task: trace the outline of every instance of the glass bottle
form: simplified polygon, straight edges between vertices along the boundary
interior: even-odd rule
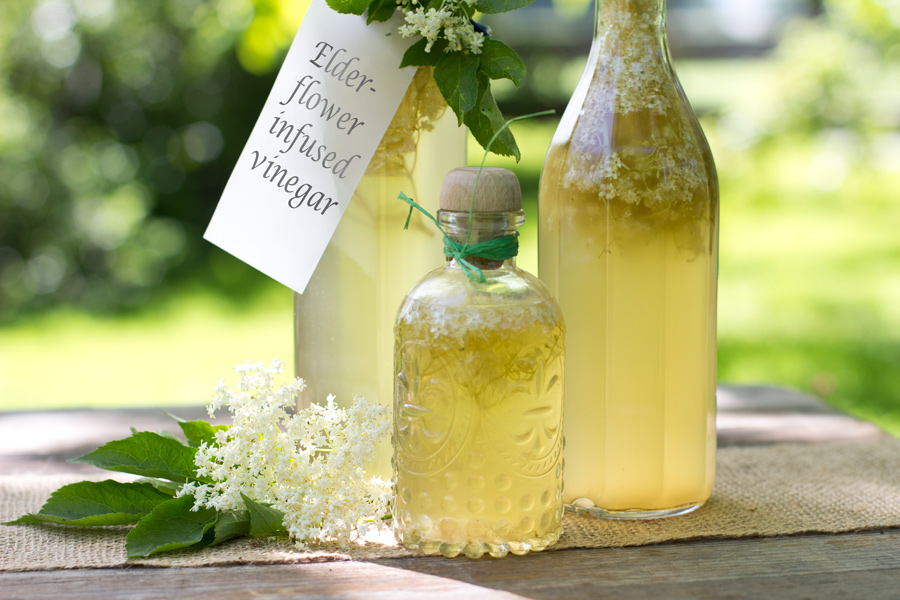
[[[560,538],[562,511],[562,382],[565,330],[558,306],[537,278],[517,268],[514,256],[505,260],[465,259],[482,270],[484,282],[469,277],[458,259],[448,258],[445,266],[428,274],[412,288],[400,308],[395,325],[394,384],[394,467],[395,497],[392,509],[395,534],[404,546],[431,554],[480,556],[486,553],[496,557],[546,549]],[[486,168],[481,172],[471,219],[469,209],[478,168],[454,169],[444,181],[438,219],[448,236],[458,242],[473,244],[500,237],[513,236],[524,221],[518,180],[509,170]]]
[[[539,274],[559,301],[569,325],[566,382],[566,503],[576,509],[607,517],[644,518],[680,514],[698,508],[712,493],[715,464],[716,302],[718,235],[718,185],[711,152],[674,72],[666,41],[664,0],[598,0],[594,38],[586,69],[555,133],[542,172],[539,202]]]
[[[441,179],[449,167],[465,165],[465,129],[458,127],[455,115],[449,110],[433,80],[431,68],[419,68],[304,294],[295,294],[295,373],[306,380],[309,386],[300,401],[323,401],[327,394],[335,394],[339,405],[349,407],[355,394],[389,407],[392,395],[391,367],[393,343],[393,325],[397,307],[419,274],[441,265],[440,237],[433,227],[415,219],[407,232],[403,230],[407,209],[397,198],[399,191],[421,200],[429,210],[436,211]],[[374,460],[373,472],[386,478],[390,475],[391,445],[385,441]]]

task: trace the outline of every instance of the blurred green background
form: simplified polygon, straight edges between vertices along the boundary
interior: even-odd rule
[[[201,240],[203,232],[306,7],[301,0],[5,0],[0,5],[0,223],[0,410],[98,406],[151,406],[206,403],[214,385],[236,363],[279,356],[292,362],[291,292]],[[886,0],[668,0],[669,34],[677,71],[711,141],[721,180],[722,208],[719,293],[719,380],[725,382],[777,383],[805,390],[900,435],[900,22],[900,1]],[[490,20],[495,34],[521,52],[530,71],[524,88],[501,87],[496,93],[507,117],[554,107],[560,115],[582,70],[590,43],[592,6],[581,0],[540,0],[531,8]],[[514,125],[524,157],[518,167],[530,217],[521,264],[533,269],[536,262],[535,200],[540,168],[558,116]],[[481,161],[480,149],[470,143],[470,162]]]

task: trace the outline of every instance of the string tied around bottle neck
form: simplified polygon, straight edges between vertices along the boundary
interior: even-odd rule
[[[475,180],[472,193],[472,203],[469,209],[469,229],[465,243],[456,242],[444,230],[436,218],[401,191],[397,198],[411,206],[403,229],[407,231],[414,209],[418,210],[432,221],[443,235],[445,257],[454,258],[470,280],[484,283],[486,279],[481,269],[470,262],[467,258],[479,258],[491,261],[503,261],[517,256],[519,245],[518,239],[519,233],[515,231],[512,235],[499,237],[474,244],[469,244],[478,180],[482,171],[485,167],[485,162],[493,144],[501,134],[513,122],[534,117],[554,114],[555,110],[548,110],[512,118],[506,121],[493,135],[485,146],[485,151],[479,169],[479,176]]]
[[[440,224],[436,217],[402,192],[397,198],[411,206],[403,229],[407,230],[414,210],[418,210],[432,221],[443,235],[444,255],[455,260],[460,266],[470,280],[484,283],[486,279],[482,270],[467,259],[472,258],[479,258],[491,261],[504,261],[517,256],[519,247],[518,232],[508,236],[503,236],[472,244],[458,242],[449,236]]]

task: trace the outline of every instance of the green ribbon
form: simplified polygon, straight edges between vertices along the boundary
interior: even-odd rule
[[[434,216],[401,191],[398,198],[410,206],[409,214],[403,229],[407,230],[414,210],[418,210],[432,221],[443,235],[444,251],[445,256],[455,259],[466,274],[473,281],[486,282],[483,271],[466,259],[470,257],[480,258],[493,261],[504,261],[517,255],[519,246],[517,232],[510,236],[500,237],[474,244],[462,243],[457,242],[448,235]]]

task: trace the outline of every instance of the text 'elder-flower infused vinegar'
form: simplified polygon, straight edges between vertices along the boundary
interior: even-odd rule
[[[601,516],[642,518],[680,514],[700,506],[710,495],[714,481],[715,448],[716,294],[718,230],[718,192],[715,171],[707,143],[674,75],[665,43],[664,0],[599,0],[594,43],[587,67],[555,135],[542,172],[539,212],[539,266],[541,278],[558,298],[569,327],[566,381],[566,482],[564,500],[569,506]]]
[[[444,268],[434,271],[413,287],[399,311],[395,328],[394,466],[396,495],[392,509],[395,533],[404,546],[451,557],[464,552],[467,556],[518,554],[545,549],[560,537],[562,510],[562,385],[565,331],[558,307],[538,279],[515,267],[515,251],[502,248],[499,254],[487,248],[484,253],[451,257]],[[456,169],[445,180],[438,219],[449,237],[462,244],[484,244],[500,238],[515,240],[515,230],[524,221],[517,179],[504,169],[484,169],[471,219],[468,210],[478,169]]]

